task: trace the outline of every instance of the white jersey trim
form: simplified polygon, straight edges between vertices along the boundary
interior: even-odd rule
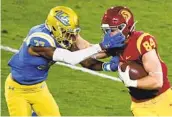
[[[49,35],[45,33],[39,32],[37,32],[30,35],[31,36],[26,37],[25,41],[27,44],[28,45],[29,44],[31,39],[34,37],[39,37],[44,39],[47,40],[52,47],[56,47],[56,45],[54,39]]]

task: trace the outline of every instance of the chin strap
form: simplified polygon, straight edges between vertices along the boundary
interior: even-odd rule
[[[134,29],[135,31],[135,26],[137,22],[138,24],[138,21],[135,21],[130,30],[131,33]]]
[[[47,25],[47,21],[45,21],[45,24],[44,22],[46,29],[47,29],[51,32],[52,32],[51,28]]]
[[[131,28],[129,33],[128,34],[126,38],[128,38],[130,36],[131,32],[133,32],[135,30],[135,26],[137,22],[138,24],[138,21],[135,21]]]

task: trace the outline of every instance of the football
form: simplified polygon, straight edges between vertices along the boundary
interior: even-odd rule
[[[130,61],[128,62],[126,64],[126,62],[121,65],[121,70],[124,72],[127,66],[129,65],[130,69],[129,71],[130,79],[135,80],[139,79],[148,75],[148,74],[145,70],[142,64],[138,63],[135,61]]]

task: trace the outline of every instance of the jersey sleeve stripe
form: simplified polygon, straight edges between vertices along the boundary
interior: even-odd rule
[[[137,48],[140,54],[141,54],[141,46],[142,40],[143,40],[145,36],[150,35],[149,33],[144,33],[138,38],[137,43]]]
[[[49,35],[41,32],[37,32],[35,33],[34,33],[27,37],[26,41],[27,45],[29,44],[31,39],[34,37],[39,37],[44,39],[47,40],[52,47],[56,47],[56,45],[54,39]]]

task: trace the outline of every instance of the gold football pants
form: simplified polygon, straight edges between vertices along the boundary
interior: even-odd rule
[[[45,82],[43,82],[33,85],[21,85],[16,82],[12,79],[11,74],[7,77],[5,84],[5,96],[9,112],[10,116],[31,116],[32,110],[34,110],[38,116],[60,116],[59,108],[58,107],[54,99],[50,93]]]
[[[156,97],[150,100],[143,102],[140,103],[132,102],[131,106],[131,110],[134,116],[172,116],[172,88],[169,88],[168,90]]]

